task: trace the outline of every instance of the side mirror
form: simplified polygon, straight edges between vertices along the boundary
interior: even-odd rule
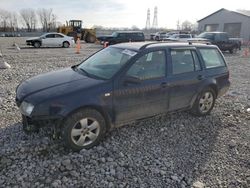
[[[139,78],[131,76],[126,76],[124,79],[124,83],[123,81],[124,85],[133,84],[140,84],[142,82]]]

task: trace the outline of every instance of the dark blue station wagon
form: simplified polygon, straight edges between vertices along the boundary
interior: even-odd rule
[[[107,131],[115,127],[144,118],[160,114],[178,110],[190,110],[194,115],[203,116],[209,114],[213,107],[216,99],[225,93],[228,89],[230,84],[229,79],[229,72],[226,63],[222,54],[216,46],[203,44],[179,43],[169,43],[140,42],[136,43],[126,43],[114,45],[99,51],[78,65],[77,65],[57,71],[39,75],[22,82],[18,87],[16,93],[16,102],[22,114],[23,120],[23,128],[25,132],[39,131],[37,130],[44,125],[53,127],[55,135],[59,135],[67,147],[75,150],[88,149],[99,143]]]

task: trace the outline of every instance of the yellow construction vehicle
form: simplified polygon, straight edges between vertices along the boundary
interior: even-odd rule
[[[68,22],[66,22],[66,27],[65,25],[58,28],[58,32],[70,36],[74,37],[75,41],[76,41],[78,37],[82,40],[84,40],[88,43],[94,43],[96,40],[96,34],[95,29],[90,29],[82,28],[82,21],[80,20],[71,20]]]

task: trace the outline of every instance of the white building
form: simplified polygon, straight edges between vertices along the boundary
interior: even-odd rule
[[[213,13],[198,21],[198,29],[200,32],[207,31],[223,31],[228,33],[230,37],[233,37],[242,38],[246,41],[250,41],[250,14],[243,13],[227,10],[223,8]]]

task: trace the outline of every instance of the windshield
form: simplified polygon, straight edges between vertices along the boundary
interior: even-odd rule
[[[170,38],[178,38],[178,34],[174,34],[170,36],[168,37]]]
[[[196,37],[198,38],[202,38],[209,39],[213,40],[214,38],[214,34],[212,33],[201,33],[201,34]]]
[[[135,55],[138,53],[132,50],[116,48],[112,47],[108,47],[98,52],[86,60],[78,66],[78,69],[82,70],[87,76],[91,76],[97,77],[101,79],[109,79],[130,59]]]
[[[117,37],[118,33],[117,32],[113,32],[111,36],[116,37]]]

